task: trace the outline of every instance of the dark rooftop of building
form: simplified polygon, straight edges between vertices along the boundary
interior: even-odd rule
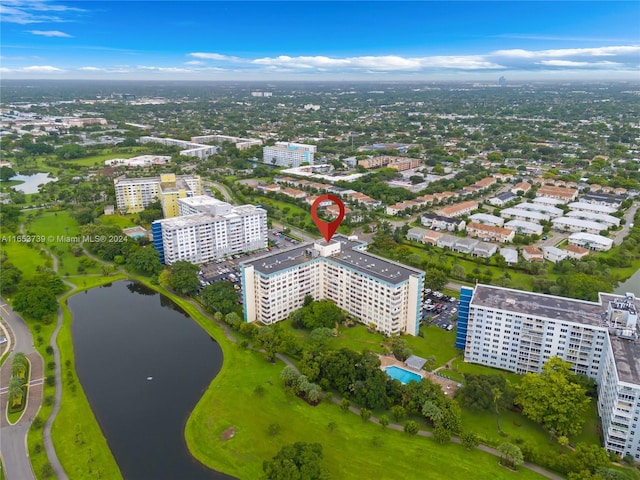
[[[260,273],[268,275],[318,259],[324,259],[361,272],[391,284],[401,284],[412,276],[422,275],[422,271],[379,257],[358,249],[366,246],[364,242],[351,240],[341,235],[336,235],[331,241],[331,245],[337,242],[341,243],[341,252],[324,257],[318,255],[314,247],[314,243],[321,245],[326,244],[323,239],[316,242],[308,242],[292,248],[260,257],[249,262],[242,262],[243,266],[252,266]]]
[[[638,340],[637,330],[625,330],[623,326],[618,328],[607,323],[606,318],[607,309],[611,304],[617,311],[614,316],[627,310],[636,315],[639,308],[638,300],[628,304],[624,303],[624,296],[600,293],[600,301],[596,303],[582,300],[566,298],[485,285],[476,285],[472,299],[471,304],[488,308],[492,308],[551,319],[595,326],[609,332],[610,339],[619,379],[621,381],[640,385],[640,340]]]

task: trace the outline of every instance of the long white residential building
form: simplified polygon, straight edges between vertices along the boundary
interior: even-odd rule
[[[261,208],[250,205],[234,206],[210,197],[201,196],[197,197],[178,199],[181,216],[155,221],[152,225],[154,246],[159,253],[162,263],[169,264],[184,260],[193,263],[202,263],[234,254],[267,248],[267,212]]]
[[[210,146],[182,140],[162,137],[143,136],[139,138],[140,143],[156,143],[168,146],[177,146],[182,149],[179,153],[181,155],[197,157],[202,160],[206,159],[208,157],[217,153],[218,147],[214,146]]]
[[[419,329],[424,272],[365,252],[366,244],[352,237],[335,236],[328,244],[323,240],[303,244],[285,251],[280,251],[242,264],[242,277],[245,322],[261,322],[268,325],[286,319],[290,313],[302,307],[305,296],[310,295],[316,300],[329,299],[366,325],[375,325],[376,329],[388,335],[403,333],[417,336]]]
[[[568,241],[570,245],[575,245],[587,248],[591,250],[600,251],[607,251],[611,249],[613,245],[613,240],[607,237],[601,235],[584,232],[577,232],[569,235]]]
[[[619,226],[621,222],[619,218],[611,215],[600,213],[580,211],[570,211],[564,216],[568,217],[577,218],[594,221],[605,224],[609,227],[614,226]]]
[[[563,210],[555,206],[546,204],[541,202],[537,202],[533,203],[524,202],[514,206],[513,208],[518,209],[530,211],[534,211],[548,215],[552,218],[562,216],[563,214]],[[546,198],[545,196],[540,198]]]
[[[611,214],[616,213],[617,209],[613,207],[591,203],[583,202],[573,202],[568,204],[568,206],[571,210],[588,212],[604,214]]]
[[[573,217],[560,217],[552,219],[552,223],[554,228],[561,231],[582,232],[586,232],[596,234],[609,228],[609,225],[595,221],[585,220]]]
[[[456,347],[464,349],[464,360],[518,373],[541,372],[543,365],[552,357],[557,356],[572,364],[575,373],[587,375],[595,380],[598,386],[598,412],[601,417],[605,448],[622,456],[630,454],[637,462],[640,458],[640,350],[638,322],[638,302],[633,294],[622,296],[600,293],[598,302],[591,302],[485,285],[476,285],[474,289],[462,286]]]
[[[245,150],[253,146],[263,144],[262,139],[246,138],[214,134],[212,135],[207,135],[191,137],[191,142],[198,144],[217,143],[229,142],[234,144],[239,150]]]
[[[302,163],[306,163],[310,165],[314,165],[314,155],[317,149],[316,145],[310,145],[286,142],[276,142],[275,146],[265,146],[263,149],[263,163],[270,165],[293,167],[299,167]]]

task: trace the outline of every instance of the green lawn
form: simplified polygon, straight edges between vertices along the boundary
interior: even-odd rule
[[[482,365],[464,362],[463,358],[461,357],[453,361],[453,371],[462,374],[468,373],[478,375],[492,375],[499,374],[504,376],[511,385],[516,385],[520,383],[522,376],[516,373],[506,371]]]
[[[473,412],[462,408],[462,423],[465,430],[474,432],[483,438],[483,443],[496,446],[507,441],[513,443],[524,441],[535,446],[541,451],[557,452],[562,448],[555,440],[551,440],[548,432],[540,426],[518,413],[510,411],[502,411],[499,416],[500,428],[504,434],[498,433],[495,413],[487,411]]]
[[[99,217],[96,221],[96,223],[100,223],[104,225],[113,225],[117,226],[121,228],[128,228],[133,227],[139,225],[138,221],[138,215],[132,214],[127,215],[103,215]]]
[[[199,322],[205,322],[206,329],[220,341],[225,357],[223,368],[203,397],[187,422],[186,437],[189,448],[200,461],[212,467],[245,479],[260,478],[262,461],[273,456],[283,445],[297,441],[320,442],[324,447],[325,464],[334,478],[346,479],[379,478],[424,478],[424,472],[429,472],[429,479],[471,478],[480,479],[533,478],[539,478],[535,473],[523,470],[516,475],[497,466],[497,458],[478,451],[467,452],[462,447],[452,444],[440,446],[430,439],[420,437],[410,438],[400,432],[385,430],[372,423],[364,423],[354,414],[341,412],[338,405],[323,403],[313,408],[297,397],[286,394],[279,376],[284,364],[266,362],[263,355],[243,349],[218,336],[218,326],[200,317]],[[221,440],[220,435],[231,426],[235,429],[235,437],[229,440]],[[268,425],[278,423],[282,430],[277,436],[267,434]],[[260,399],[252,392],[257,385],[262,385],[267,392]],[[326,425],[334,421],[337,427],[331,433]],[[186,308],[193,316],[193,309]]]
[[[433,355],[437,358],[433,368],[441,366],[458,355],[458,350],[454,348],[455,338],[455,331],[447,331],[437,326],[431,325],[420,329],[424,333],[424,338],[407,335],[403,337],[407,342],[413,351],[413,354],[425,358]]]
[[[28,247],[25,243],[6,242],[1,244],[0,247],[7,255],[9,263],[10,262],[23,272],[23,278],[27,279],[33,277],[36,273],[37,266],[43,265],[52,266],[52,261],[46,253],[42,253],[37,249]],[[38,243],[37,245],[42,245]]]
[[[83,255],[77,257],[72,254],[69,249],[74,243],[79,243],[80,239],[80,230],[78,224],[75,219],[71,217],[69,213],[65,211],[59,211],[57,212],[48,212],[33,219],[26,230],[42,236],[46,238],[45,246],[57,256],[59,260],[59,267],[58,271],[61,276],[72,275],[78,273],[81,258],[86,257]],[[101,272],[101,265],[97,263],[95,265],[86,269],[86,273],[92,274]]]

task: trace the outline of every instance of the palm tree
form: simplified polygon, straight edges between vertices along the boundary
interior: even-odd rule
[[[495,410],[496,416],[496,420],[497,428],[499,433],[502,433],[501,430],[499,423],[499,403],[498,403],[502,397],[502,391],[498,388],[493,388],[492,391]]]
[[[24,390],[25,383],[24,379],[15,377],[10,380],[8,388],[9,402],[10,406],[15,402],[18,397],[24,396],[25,388]]]

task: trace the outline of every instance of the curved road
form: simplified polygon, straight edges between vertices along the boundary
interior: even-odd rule
[[[1,450],[6,472],[6,478],[11,479],[30,480],[35,478],[29,458],[27,447],[27,435],[33,419],[39,410],[42,402],[42,396],[43,386],[34,386],[29,392],[27,409],[19,422],[13,425],[3,425]],[[0,313],[6,325],[10,330],[13,344],[12,355],[16,352],[25,353],[30,359],[32,363],[32,375],[29,383],[34,383],[33,374],[38,370],[41,377],[44,370],[44,361],[33,345],[33,336],[24,319],[14,312],[4,299],[0,296]],[[51,426],[60,408],[61,400],[61,377],[60,356],[56,341],[57,335],[62,325],[63,317],[61,308],[59,306],[56,327],[51,337],[55,366],[54,372],[56,380],[53,411],[44,425],[43,440],[45,450],[49,461],[58,480],[68,480],[55,451],[51,437]],[[57,271],[57,257],[52,255],[54,271]],[[10,362],[8,358],[3,367],[10,368]],[[42,379],[37,379],[38,385],[42,385]],[[3,409],[0,415],[5,414]],[[69,284],[72,288],[76,286]]]
[[[3,425],[2,434],[1,450],[7,479],[31,480],[35,478],[30,462],[26,446],[26,439],[33,417],[26,415],[30,412],[25,411],[25,413],[20,421],[13,425]],[[21,352],[32,358],[40,358],[33,344],[33,337],[24,320],[11,309],[4,298],[0,297],[0,313],[5,323],[9,328],[15,341],[11,355],[4,363],[3,369],[10,368],[10,358],[17,352]],[[29,388],[29,403],[26,410],[31,411],[34,406],[32,400],[37,401],[38,409],[41,401],[41,394],[39,399],[33,399]],[[4,417],[5,413],[4,408],[0,414]],[[35,369],[32,363],[32,374]]]

